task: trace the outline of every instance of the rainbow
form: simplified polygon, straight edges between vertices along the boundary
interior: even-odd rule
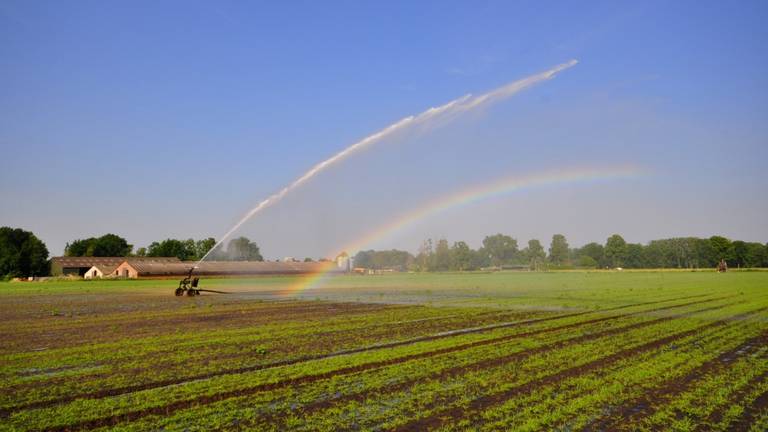
[[[367,246],[396,233],[416,223],[452,209],[458,208],[489,199],[528,189],[553,185],[578,183],[635,177],[643,173],[641,169],[631,166],[625,166],[616,168],[591,168],[563,169],[522,176],[505,177],[491,182],[473,186],[441,197],[409,211],[369,232],[340,250],[348,251],[353,257],[356,251],[362,250]],[[311,288],[315,287],[336,267],[336,263],[330,263],[322,271],[308,276],[284,290],[281,294],[286,295],[294,295]]]

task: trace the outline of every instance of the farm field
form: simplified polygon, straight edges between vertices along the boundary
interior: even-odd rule
[[[295,291],[286,288],[302,282],[296,278],[203,279],[202,287],[230,293],[177,298],[171,295],[177,280],[0,283],[0,430],[43,431],[107,430],[139,431],[152,430],[374,430],[397,431],[426,430],[597,430],[768,431],[768,272],[642,272],[592,272],[413,274],[335,277],[320,288]]]

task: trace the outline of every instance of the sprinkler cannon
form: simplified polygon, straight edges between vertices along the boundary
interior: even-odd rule
[[[217,291],[213,290],[199,289],[198,287],[199,281],[199,277],[192,277],[192,274],[196,266],[194,266],[189,269],[189,272],[186,277],[179,282],[179,286],[175,291],[175,296],[182,296],[185,294],[191,297],[200,295],[201,292],[209,292],[223,294],[227,294],[227,292]]]
[[[199,283],[199,278],[197,277],[192,278],[192,274],[195,268],[194,266],[190,267],[188,275],[183,279],[179,282],[179,286],[175,291],[175,296],[183,296],[185,293],[189,296],[193,296],[200,295],[200,290],[197,288]]]

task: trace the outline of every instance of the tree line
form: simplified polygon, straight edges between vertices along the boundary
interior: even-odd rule
[[[161,241],[152,242],[149,246],[139,248],[133,253],[133,246],[127,243],[125,239],[113,234],[108,234],[97,238],[79,239],[67,244],[65,248],[65,256],[122,257],[136,256],[141,257],[176,257],[181,260],[199,260],[209,254],[211,260],[256,261],[263,261],[259,246],[245,236],[232,239],[228,242],[226,248],[220,246],[214,251],[209,253],[216,245],[216,240],[211,237],[200,240],[195,240],[191,238],[185,240],[169,238]]]
[[[531,239],[521,248],[516,239],[503,233],[484,237],[481,248],[473,249],[463,240],[451,244],[445,239],[423,241],[415,255],[407,251],[395,250],[376,251],[370,250],[358,252],[353,259],[355,267],[421,271],[467,271],[488,268],[527,268],[533,270],[578,268],[714,268],[722,258],[731,267],[768,267],[768,244],[729,239],[720,235],[707,238],[685,237],[654,240],[646,244],[628,243],[618,234],[611,235],[604,243],[591,242],[581,247],[571,248],[563,234],[554,234],[547,248],[539,239]],[[133,251],[133,246],[120,236],[110,233],[102,236],[74,240],[65,246],[65,256],[121,256],[176,257],[182,260],[198,260],[210,252],[209,257],[213,260],[264,261],[259,246],[246,237],[234,238],[211,252],[216,244],[214,237],[200,240],[164,239]],[[49,275],[50,270],[49,251],[44,243],[31,232],[16,228],[0,227],[0,278]]]
[[[50,270],[50,263],[48,259],[49,252],[45,244],[32,233],[18,228],[14,229],[9,227],[0,227],[0,278],[24,277],[29,276],[44,276],[49,274]]]
[[[591,242],[581,247],[571,248],[563,234],[554,234],[546,250],[540,240],[531,238],[522,249],[516,239],[508,235],[496,234],[484,237],[481,248],[471,249],[465,241],[458,241],[451,244],[445,239],[434,240],[428,239],[422,243],[416,255],[406,251],[394,250],[380,251],[370,250],[358,252],[354,258],[354,267],[419,271],[464,271],[488,268],[525,268],[533,270],[581,268],[591,269],[602,268],[714,268],[722,258],[732,267],[748,268],[755,267],[768,267],[768,245],[754,242],[734,241],[721,236],[707,238],[685,237],[654,240],[647,244],[627,243],[618,233],[611,236],[603,243]]]
[[[74,240],[66,244],[64,255],[74,257],[176,257],[182,260],[199,260],[215,247],[216,243],[214,237],[200,240],[188,239],[184,240],[170,239],[153,242],[147,247],[141,247],[134,252],[131,244],[116,234],[109,233],[102,236]],[[34,276],[46,276],[50,274],[49,252],[45,244],[31,232],[16,228],[0,227],[0,279]],[[225,247],[219,245],[208,257],[212,260],[251,261],[263,261],[259,246],[246,237],[239,237],[230,240]]]

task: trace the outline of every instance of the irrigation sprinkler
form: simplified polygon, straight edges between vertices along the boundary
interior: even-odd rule
[[[191,296],[195,296],[200,294],[200,290],[197,288],[199,283],[199,277],[191,277],[195,267],[191,266],[186,277],[179,282],[179,286],[175,291],[175,296],[183,296],[186,292],[186,295]]]
[[[199,282],[199,277],[192,277],[193,272],[196,266],[191,266],[186,277],[179,282],[179,286],[175,291],[175,296],[181,296],[186,295],[191,297],[200,295],[201,292],[210,292],[214,293],[227,294],[226,292],[212,290],[200,289],[198,288]]]

